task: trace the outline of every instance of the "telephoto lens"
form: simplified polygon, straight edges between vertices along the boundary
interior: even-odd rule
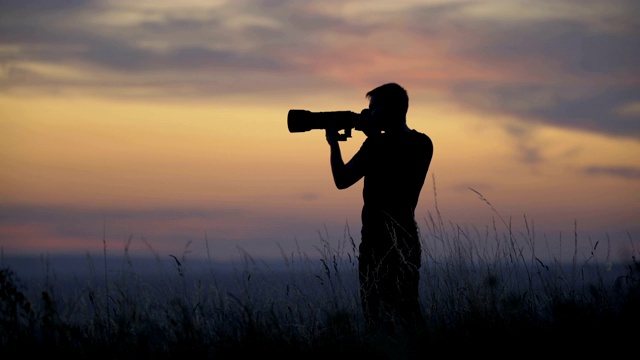
[[[312,112],[307,110],[291,109],[288,113],[287,121],[288,125],[288,130],[292,133],[309,131],[315,129],[322,129],[333,128],[337,130],[345,130],[354,128],[359,118],[359,114],[351,111]]]

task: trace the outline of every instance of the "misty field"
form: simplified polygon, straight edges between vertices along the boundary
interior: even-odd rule
[[[3,359],[52,357],[92,359],[257,358],[280,358],[325,359],[330,358],[407,359],[428,358],[439,355],[480,355],[501,358],[537,355],[544,356],[637,354],[640,337],[640,265],[636,248],[626,261],[611,262],[607,255],[601,259],[595,249],[608,246],[595,241],[586,255],[578,253],[579,233],[568,240],[576,250],[572,258],[561,261],[552,254],[540,257],[533,250],[537,235],[527,226],[519,232],[498,215],[495,222],[484,229],[465,230],[443,221],[437,212],[425,220],[420,290],[425,322],[418,327],[400,332],[367,329],[361,314],[357,279],[357,245],[348,231],[338,241],[319,235],[317,253],[309,254],[283,249],[280,261],[265,261],[243,252],[239,263],[219,265],[209,259],[195,260],[184,254],[162,256],[155,254],[144,261],[129,256],[126,244],[119,259],[87,256],[84,274],[61,278],[45,256],[41,258],[42,274],[25,280],[1,259],[0,266],[0,341]]]

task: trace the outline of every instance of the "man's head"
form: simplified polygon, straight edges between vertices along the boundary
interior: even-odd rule
[[[375,88],[366,94],[366,96],[370,101],[369,108],[372,112],[372,116],[381,120],[382,124],[402,123],[406,123],[406,114],[408,110],[408,95],[406,90],[396,83],[388,83]]]

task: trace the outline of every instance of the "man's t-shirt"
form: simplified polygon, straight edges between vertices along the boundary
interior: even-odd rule
[[[417,228],[414,215],[420,192],[423,186],[433,155],[433,145],[431,139],[425,134],[413,130],[409,132],[396,134],[381,134],[367,138],[356,155],[358,165],[363,167],[364,181],[363,196],[364,204],[362,214],[362,243],[369,241],[382,242],[371,238],[384,238],[389,226],[394,225],[392,231],[396,233],[402,232],[417,238]]]

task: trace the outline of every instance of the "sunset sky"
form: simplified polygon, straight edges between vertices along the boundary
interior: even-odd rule
[[[383,83],[395,81],[407,89],[410,99],[408,125],[431,136],[436,150],[415,217],[425,233],[428,215],[439,211],[448,227],[492,229],[496,212],[471,189],[478,191],[517,232],[526,232],[525,217],[543,251],[572,253],[576,224],[581,253],[587,254],[595,242],[610,243],[611,257],[623,257],[640,248],[640,7],[636,0],[530,0],[302,1],[286,0],[170,1],[0,0],[0,245],[5,255],[101,252],[105,237],[110,254],[122,253],[129,238],[131,253],[206,256],[206,243],[215,259],[234,257],[242,250],[256,257],[270,257],[299,249],[313,256],[322,239],[341,241],[347,224],[354,239],[359,242],[362,182],[344,191],[335,189],[329,168],[329,149],[322,130],[289,134],[285,121],[289,109],[360,111],[367,106],[366,92]],[[342,146],[345,160],[355,153],[366,136],[357,130]],[[507,231],[498,219],[498,231]]]

